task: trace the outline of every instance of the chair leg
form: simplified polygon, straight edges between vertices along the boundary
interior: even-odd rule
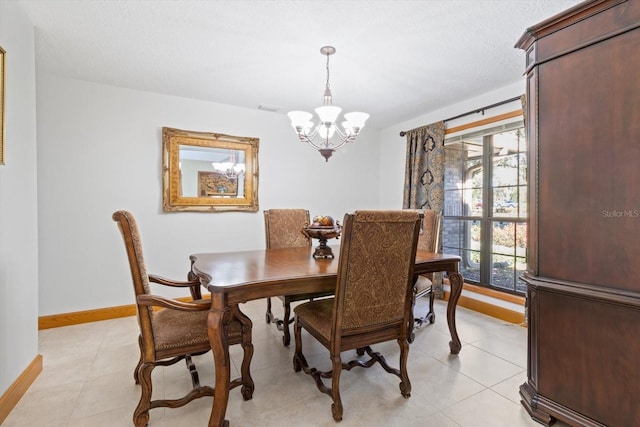
[[[429,294],[429,312],[426,317],[432,325],[435,321],[435,319],[434,302],[435,296],[433,290],[433,288]]]
[[[343,416],[343,408],[339,388],[340,377],[343,366],[339,353],[336,355],[331,355],[332,366],[332,370],[325,372],[319,371],[315,368],[309,368],[308,364],[302,352],[301,326],[296,318],[294,325],[295,351],[293,358],[293,367],[295,372],[304,371],[304,373],[313,377],[317,387],[322,393],[329,395],[332,399],[332,403],[331,407],[332,415],[335,421],[341,421]],[[331,387],[326,387],[321,378],[331,378]]]
[[[303,355],[302,351],[301,328],[297,321],[294,324],[295,351],[293,358],[293,367],[295,372],[300,372],[303,368],[308,366],[307,362]]]
[[[189,370],[192,380],[192,385],[194,389],[200,388],[199,377],[195,364],[193,363],[191,355],[186,355],[185,358],[185,362],[188,370]]]
[[[286,298],[284,303],[283,301],[284,314],[282,322],[283,340],[283,346],[289,346],[290,342],[290,332],[289,325],[291,322],[291,308],[290,303]]]
[[[240,310],[238,306],[235,306],[234,311],[234,317],[239,320],[242,325],[242,337],[243,359],[241,365],[241,378],[242,382],[241,393],[245,401],[252,399],[255,386],[250,373],[250,365],[254,351],[254,348],[252,342],[252,321]]]
[[[140,351],[140,355],[139,360],[136,367],[135,367],[133,375],[135,383],[136,384],[140,384],[139,375],[139,370],[142,364],[142,355],[143,351],[142,346],[142,338],[139,334],[138,341]]]
[[[271,310],[272,306],[271,302],[271,298],[267,298],[267,308],[265,316],[265,320],[267,324],[271,323],[271,322],[273,318],[273,314]]]
[[[411,384],[408,376],[407,365],[408,356],[409,350],[409,344],[408,340],[404,339],[399,339],[398,343],[400,347],[400,375],[401,381],[399,386],[402,396],[406,398],[410,397],[411,393]]]
[[[415,336],[414,329],[415,327],[419,327],[428,321],[431,325],[435,322],[434,299],[435,299],[434,295],[433,288],[430,288],[429,293],[429,311],[424,317],[420,318],[416,317],[411,325],[409,325],[409,332],[408,330],[409,337],[408,339],[411,344],[414,340]],[[415,294],[412,304],[412,311],[413,311],[415,304]]]
[[[289,346],[290,344],[291,336],[289,326],[290,323],[292,323],[291,314],[291,308],[289,298],[285,297],[283,301],[283,305],[284,313],[283,319],[279,319],[275,317],[272,311],[272,307],[271,298],[267,298],[267,310],[265,316],[266,324],[273,323],[276,325],[277,329],[283,332],[283,346]]]
[[[339,389],[340,377],[342,369],[342,362],[339,354],[337,355],[332,355],[331,359],[332,361],[332,376],[331,395],[333,402],[331,406],[332,414],[335,421],[341,421],[343,417],[343,408]]]
[[[133,420],[135,427],[144,427],[148,424],[149,418],[149,414],[152,391],[151,373],[155,366],[154,364],[147,363],[143,363],[138,370],[138,376],[141,386],[141,397],[139,403],[134,411]]]

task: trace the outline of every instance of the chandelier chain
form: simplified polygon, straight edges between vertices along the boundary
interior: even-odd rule
[[[327,54],[326,69],[327,76],[326,81],[326,87],[329,88],[330,88],[330,83],[329,81],[330,75],[329,60],[330,56],[331,55]]]

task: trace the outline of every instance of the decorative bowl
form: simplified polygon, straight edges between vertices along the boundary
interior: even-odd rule
[[[319,239],[319,245],[315,250],[313,256],[315,258],[335,258],[331,248],[327,244],[327,239],[339,238],[342,228],[336,220],[336,224],[331,226],[309,226],[302,229],[302,233],[309,238],[315,239]]]

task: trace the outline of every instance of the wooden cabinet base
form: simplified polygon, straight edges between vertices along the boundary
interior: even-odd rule
[[[552,426],[557,420],[561,420],[566,423],[577,426],[586,427],[607,427],[603,424],[599,423],[584,416],[551,400],[539,395],[533,387],[527,382],[520,386],[521,403],[533,419],[542,424],[548,426]]]

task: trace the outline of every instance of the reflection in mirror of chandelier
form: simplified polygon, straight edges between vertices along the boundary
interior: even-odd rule
[[[236,180],[239,176],[245,172],[245,166],[243,156],[244,152],[237,150],[229,150],[230,153],[228,158],[224,159],[224,161],[216,161],[212,162],[212,167],[219,173],[223,175],[230,180]],[[238,160],[235,159],[238,157]]]
[[[258,139],[210,133],[186,131],[163,127],[163,211],[258,211],[258,206]]]
[[[320,49],[320,53],[326,56],[326,83],[323,98],[323,105],[314,109],[320,120],[316,126],[311,120],[313,114],[303,111],[292,111],[288,113],[292,127],[296,130],[299,140],[308,143],[318,150],[327,162],[335,150],[341,147],[346,143],[353,142],[369,118],[369,114],[361,112],[351,112],[344,115],[346,120],[342,122],[343,131],[336,123],[342,108],[332,105],[332,94],[329,81],[329,57],[335,53],[336,49],[332,46],[325,46]],[[335,135],[337,142],[333,139]],[[315,142],[318,136],[319,141]]]

